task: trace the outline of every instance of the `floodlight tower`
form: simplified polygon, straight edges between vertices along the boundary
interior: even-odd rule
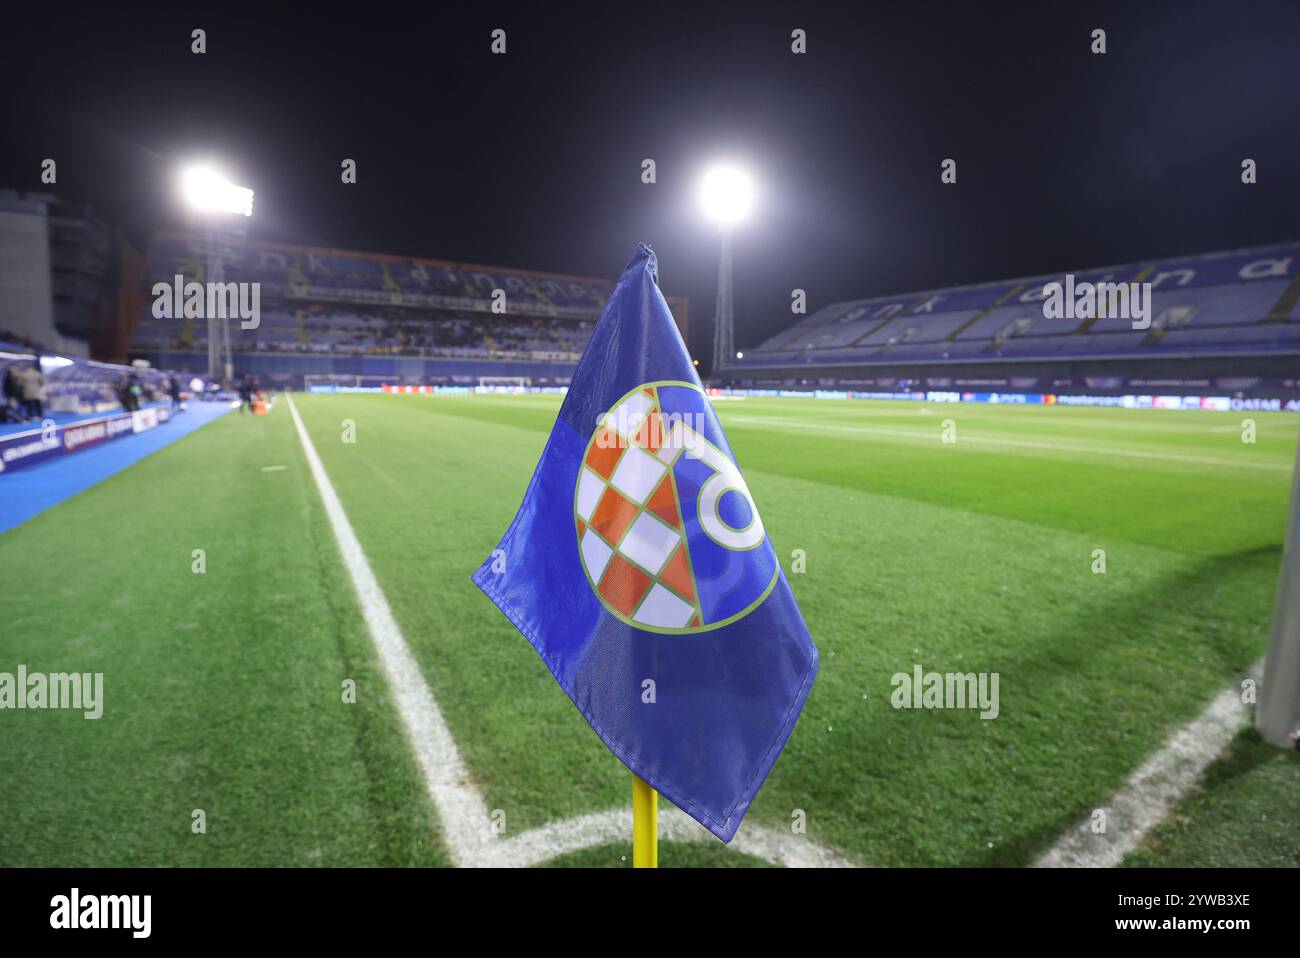
[[[244,235],[247,220],[252,214],[253,190],[230,183],[219,171],[207,166],[194,166],[184,170],[180,177],[180,192],[187,207],[201,218],[207,249],[206,281],[210,283],[223,282],[224,276],[221,237],[223,232]],[[211,380],[219,380],[228,385],[233,375],[228,316],[217,317],[208,310],[208,375]]]
[[[734,330],[731,239],[734,227],[748,216],[753,202],[753,188],[749,176],[737,167],[729,165],[719,165],[710,169],[701,180],[699,191],[700,202],[707,217],[717,224],[720,232],[720,251],[717,308],[715,320],[713,370],[715,375],[735,357],[741,355],[734,352]]]

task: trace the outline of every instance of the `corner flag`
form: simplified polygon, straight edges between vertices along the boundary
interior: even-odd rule
[[[656,255],[641,244],[620,278],[581,359],[521,506],[496,550],[471,578],[528,639],[600,739],[630,770],[725,842],[730,841],[792,730],[817,672],[818,656],[757,510],[657,283]]]

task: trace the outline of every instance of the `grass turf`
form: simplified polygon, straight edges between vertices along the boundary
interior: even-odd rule
[[[1207,865],[1246,868],[1300,866],[1295,840],[1281,839],[1279,832],[1295,832],[1299,818],[1295,796],[1300,773],[1300,755],[1275,748],[1249,729],[1241,732],[1224,754],[1208,768],[1200,783],[1169,816],[1147,835],[1140,847],[1123,861],[1126,867],[1203,867]]]
[[[267,418],[229,415],[0,537],[0,580],[10,584],[0,597],[0,670],[104,672],[104,715],[97,722],[67,711],[0,712],[0,778],[5,784],[4,812],[0,815],[0,866],[260,865],[410,865],[446,863],[436,825],[288,416],[281,408]],[[342,703],[343,680],[357,681],[357,703]],[[206,813],[206,834],[192,832],[193,810]],[[193,573],[194,549],[206,551],[206,573]]]
[[[751,819],[782,829],[802,810],[810,837],[865,865],[1024,865],[1114,792],[1136,766],[1264,651],[1295,447],[1295,417],[1254,413],[1259,441],[1242,444],[1240,416],[1213,413],[753,400],[719,403],[720,415],[780,556],[805,549],[808,572],[790,578],[822,655],[822,670],[799,726],[751,811]],[[433,864],[445,862],[428,807],[283,407],[262,421],[229,417],[0,539],[0,575],[10,582],[34,568],[47,585],[43,604],[12,592],[1,599],[0,668],[105,670],[109,714],[99,724],[52,712],[0,715],[15,746],[0,753],[0,774],[20,786],[17,814],[0,818],[5,864]],[[549,397],[298,397],[306,425],[488,807],[504,811],[511,832],[627,802],[626,772],[603,748],[526,643],[467,579],[512,518],[558,407]],[[1300,864],[1295,761],[1261,752],[1247,771],[1212,780],[1177,813],[1214,840],[1182,841],[1163,827],[1133,859],[1142,864],[1250,864],[1250,850],[1229,848],[1238,831],[1271,845],[1258,861]],[[893,710],[890,677],[919,663],[927,670],[1000,673],[1000,717],[982,722],[973,711]],[[721,846],[668,845],[662,865],[744,863]],[[555,864],[612,865],[626,852],[609,846],[566,856]],[[341,677],[360,676],[360,704],[338,705]],[[208,802],[209,835],[189,835],[189,810]],[[208,548],[209,573],[190,574],[190,549]],[[1106,573],[1092,573],[1095,549],[1105,549]],[[946,419],[956,428],[955,444],[940,441]],[[344,419],[355,423],[356,443],[343,442]],[[1236,798],[1224,782],[1253,783]],[[112,544],[89,557],[86,542]]]
[[[1258,442],[1243,444],[1238,419],[1221,414],[754,400],[721,404],[721,416],[779,553],[805,549],[808,572],[791,579],[822,654],[822,671],[799,727],[750,814],[759,822],[786,828],[797,809],[806,813],[809,836],[867,864],[1025,865],[1121,785],[1128,773],[1264,652],[1296,438],[1293,418],[1257,414]],[[489,803],[519,829],[625,802],[625,772],[606,753],[522,639],[467,581],[512,517],[555,415],[556,401],[542,398],[309,397],[299,407],[398,618]],[[890,707],[891,676],[918,664],[936,671],[994,671],[1001,675],[1001,715],[986,723],[971,712],[901,711]],[[1300,862],[1298,838],[1279,826],[1278,838]],[[957,443],[940,442],[943,419],[955,420]],[[356,444],[341,442],[343,419],[356,422]],[[1092,573],[1095,549],[1106,550],[1106,574]]]
[[[690,867],[713,868],[762,868],[773,867],[764,860],[733,852],[720,843],[707,844],[672,842],[661,842],[659,846],[659,863],[661,867],[685,868]],[[550,868],[632,868],[632,844],[598,846],[559,856],[538,867]]]

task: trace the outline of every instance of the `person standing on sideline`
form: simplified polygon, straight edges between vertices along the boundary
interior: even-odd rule
[[[252,401],[253,385],[248,376],[240,379],[238,386],[238,390],[240,398],[240,409],[241,415],[252,410]]]
[[[32,419],[42,419],[44,415],[45,379],[41,371],[38,360],[30,364],[22,374],[23,405],[25,414]]]
[[[130,371],[126,376],[124,405],[127,411],[132,412],[138,411],[143,392],[138,375],[135,371]]]
[[[114,387],[117,398],[122,407],[125,412],[131,412],[132,398],[130,388],[130,381],[127,375],[123,374],[118,379]]]
[[[181,385],[179,380],[175,373],[171,373],[168,379],[168,393],[171,399],[171,411],[176,412],[180,410]]]
[[[26,420],[23,397],[22,371],[16,362],[5,367],[3,377],[3,405],[0,409],[0,422],[22,422]]]

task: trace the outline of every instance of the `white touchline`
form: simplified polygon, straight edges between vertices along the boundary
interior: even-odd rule
[[[440,816],[453,862],[460,865],[472,864],[489,836],[487,811],[478,793],[468,784],[468,776],[443,717],[420,670],[409,649],[301,419],[291,396],[286,392],[289,409],[338,546],[356,592],[361,609],[425,779],[428,792]]]
[[[556,822],[503,840],[495,833],[488,810],[461,759],[449,729],[404,638],[289,393],[285,393],[288,407],[328,518],[413,749],[424,776],[428,794],[439,815],[448,850],[455,865],[474,867],[511,867],[536,865],[560,855],[594,846],[627,841],[631,833],[631,810],[613,810]],[[730,847],[772,863],[796,867],[840,867],[852,864],[801,836],[744,824]],[[712,835],[676,808],[665,804],[660,815],[661,838],[678,841],[717,842]]]
[[[1130,776],[1121,790],[1100,806],[1106,813],[1106,831],[1100,834],[1092,833],[1090,818],[1064,836],[1035,863],[1035,867],[1111,867],[1117,865],[1198,781],[1205,770],[1247,723],[1249,708],[1242,702],[1240,686],[1233,686],[1222,691],[1199,716],[1176,732],[1160,750]],[[1262,659],[1250,667],[1249,674],[1257,679],[1264,665]]]

